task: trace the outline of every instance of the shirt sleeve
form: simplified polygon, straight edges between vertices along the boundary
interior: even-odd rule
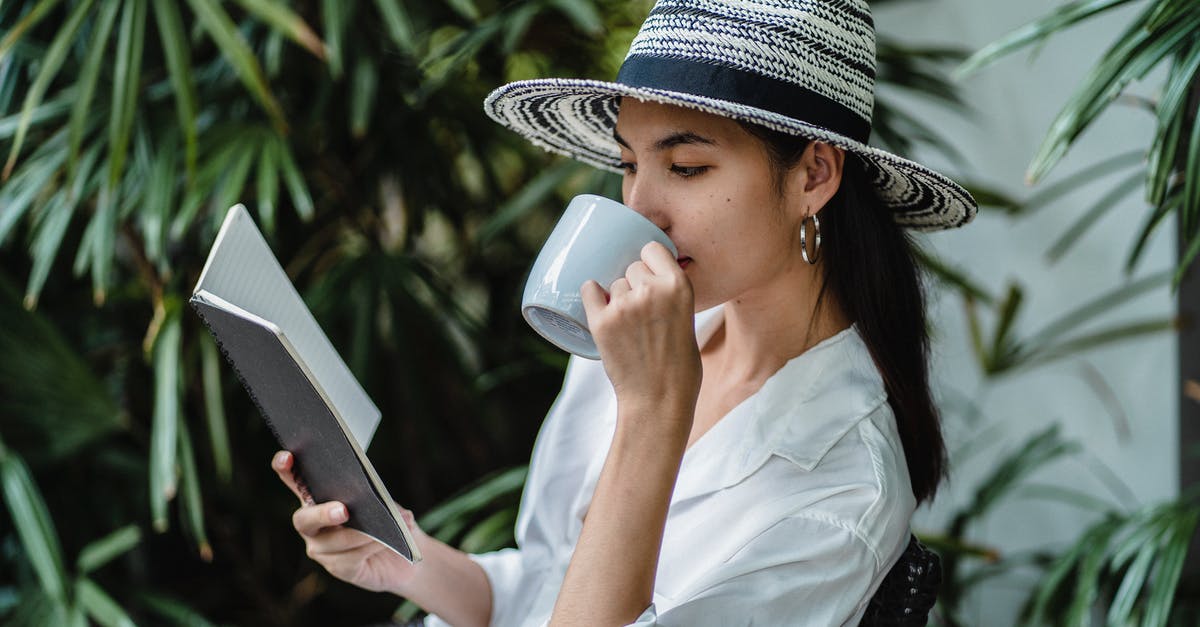
[[[833,521],[803,517],[792,517],[780,521],[751,541],[717,569],[700,577],[690,592],[674,598],[655,592],[653,601],[629,627],[691,626],[704,624],[853,626],[861,619],[870,596],[882,579],[882,568],[876,554],[859,535]]]

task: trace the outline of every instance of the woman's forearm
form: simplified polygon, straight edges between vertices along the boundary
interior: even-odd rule
[[[638,417],[622,415],[598,482],[552,615],[551,625],[623,625],[633,622],[652,601],[655,577],[667,513],[690,429],[688,420],[662,420],[653,428],[622,428],[622,424],[647,424]]]
[[[489,624],[492,607],[492,592],[490,584],[483,569],[463,552],[427,535],[421,535],[419,548],[424,558],[418,565],[419,572],[414,578],[393,592],[412,601],[430,613],[435,614],[456,627],[485,627]]]

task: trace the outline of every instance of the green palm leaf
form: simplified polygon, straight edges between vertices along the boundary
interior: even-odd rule
[[[249,12],[273,27],[293,41],[306,49],[319,59],[324,59],[326,55],[325,45],[312,29],[303,19],[284,4],[276,0],[238,0],[239,4]]]
[[[98,9],[90,43],[87,49],[86,59],[76,82],[76,92],[70,118],[70,161],[73,169],[78,157],[88,125],[91,108],[104,60],[109,57],[106,53],[110,35],[118,10],[123,4],[111,1],[101,3]]]
[[[44,593],[52,599],[62,602],[66,597],[66,576],[56,531],[45,504],[23,460],[0,441],[0,485],[3,489],[4,500],[26,555],[33,567]]]
[[[109,126],[109,179],[106,187],[113,196],[121,177],[127,156],[128,146],[132,132],[140,84],[142,58],[145,30],[146,0],[127,0],[124,5],[118,32],[117,53],[114,69],[114,81]],[[110,196],[108,203],[115,203],[116,199]]]
[[[354,7],[354,3],[342,2],[338,0],[322,0],[322,13],[328,44],[327,48],[329,67],[334,79],[340,79],[343,73],[344,55],[342,40],[346,26],[351,18],[350,14]]]
[[[1200,187],[1193,176],[1181,176],[1200,167],[1200,132],[1193,112],[1186,106],[1200,72],[1200,47],[1194,35],[1200,28],[1200,14],[1192,0],[1154,0],[1148,3],[1108,48],[1059,112],[1029,167],[1027,177],[1032,184],[1054,167],[1079,137],[1133,81],[1142,78],[1166,61],[1170,61],[1159,100],[1152,104],[1158,122],[1149,147],[1145,174],[1147,199],[1153,205],[1126,263],[1126,273],[1131,272],[1148,238],[1168,213],[1178,213],[1184,246],[1171,287],[1177,291],[1186,270],[1200,252]],[[1012,51],[1039,41],[1090,18],[1123,5],[1128,0],[1077,0],[981,49],[959,69],[960,74],[973,71]],[[1075,224],[1055,247],[1059,251],[1083,233],[1083,224]],[[1108,207],[1101,203],[1088,213],[1106,211]]]
[[[399,0],[375,0],[375,5],[387,29],[392,42],[399,46],[402,51],[411,57],[416,51],[416,36],[408,12],[405,8],[404,3]]]
[[[1200,27],[1200,12],[1193,11],[1154,31],[1147,31],[1136,21],[1102,57],[1102,61],[1086,77],[1081,88],[1070,98],[1055,121],[1029,167],[1027,177],[1028,181],[1036,181],[1058,162],[1069,146],[1079,135],[1121,91],[1130,81],[1144,76]]]
[[[3,171],[2,179],[9,179],[32,119],[33,112],[40,103],[47,89],[60,70],[77,31],[91,7],[91,0],[84,0],[75,7],[65,24],[59,31],[48,49],[40,70],[32,85],[29,89],[23,104],[20,121],[17,128],[16,135]]]
[[[10,443],[36,453],[32,460],[39,463],[68,460],[84,447],[121,428],[125,419],[100,380],[67,339],[41,316],[22,307],[17,294],[0,275],[0,355],[21,355],[21,359],[0,359],[0,415],[4,416],[2,431]]]
[[[989,44],[973,54],[954,72],[958,78],[964,77],[1016,50],[1049,37],[1090,17],[1113,9],[1127,3],[1132,0],[1079,0],[1062,5],[1048,15],[1020,28]]]
[[[168,620],[169,624],[179,627],[213,627],[213,624],[192,608],[180,601],[160,594],[144,593],[139,597],[142,604],[154,613]]]
[[[186,145],[186,166],[189,176],[194,173],[196,165],[197,137],[196,118],[198,107],[196,91],[191,69],[189,49],[177,3],[172,0],[154,0],[154,11],[174,93],[179,124],[184,134]]]
[[[30,128],[34,127],[42,123],[57,117],[69,109],[74,101],[74,93],[69,88],[51,100],[45,101],[30,114]],[[0,118],[0,138],[7,139],[14,136],[22,118],[22,113],[16,114]]]
[[[481,478],[477,483],[425,513],[418,521],[418,525],[431,533],[438,532],[442,527],[471,514],[499,498],[519,492],[524,483],[527,467],[516,467]]]
[[[1185,499],[1137,509],[1127,514],[1110,514],[1090,527],[1071,547],[1057,558],[1041,582],[1030,612],[1030,624],[1085,625],[1097,606],[1107,605],[1107,624],[1137,624],[1149,627],[1167,626],[1187,550],[1200,517],[1200,506]],[[1069,605],[1056,605],[1052,600],[1068,592]],[[1105,600],[1101,591],[1110,587],[1116,590],[1110,600]]]
[[[1108,213],[1119,206],[1121,202],[1138,190],[1137,183],[1145,176],[1139,171],[1118,181],[1116,185],[1076,219],[1051,245],[1046,252],[1046,258],[1051,263],[1057,262],[1076,243],[1081,239],[1084,234]]]
[[[141,541],[141,531],[136,525],[128,525],[118,529],[103,537],[90,543],[81,550],[76,561],[76,570],[82,574],[88,574],[102,567],[109,562],[132,549]]]
[[[153,344],[154,386],[154,410],[149,472],[150,502],[154,528],[160,532],[167,530],[167,502],[175,496],[177,483],[176,464],[180,424],[180,406],[179,383],[181,343],[180,316],[179,304],[175,303],[165,304],[162,321]]]
[[[28,30],[39,22],[58,4],[60,0],[39,0],[0,41],[0,58],[6,57],[12,48]]]
[[[182,488],[182,497],[179,502],[181,507],[183,524],[195,543],[201,559],[209,563],[212,559],[212,549],[205,529],[203,503],[194,451],[187,425],[183,420],[177,425],[178,439],[178,455]]]
[[[75,595],[79,603],[92,619],[104,627],[135,627],[134,623],[130,617],[111,596],[91,580],[85,577],[80,577],[75,583]]]
[[[35,226],[36,230],[30,251],[34,263],[29,276],[24,303],[27,308],[32,309],[36,307],[38,295],[44,284],[70,222],[73,212],[73,207],[69,200],[69,192],[59,190],[43,208],[43,216]]]
[[[32,207],[48,199],[47,189],[66,159],[66,154],[60,148],[65,145],[66,137],[65,133],[60,132],[41,145],[38,151],[34,153],[0,191],[0,207],[5,208],[0,214],[0,242],[4,241],[13,229]]]
[[[199,22],[220,49],[243,83],[256,98],[276,129],[282,132],[286,129],[286,124],[281,106],[270,91],[261,67],[253,53],[240,34],[232,20],[216,0],[188,0]]]
[[[222,482],[229,484],[232,480],[233,464],[222,390],[220,357],[215,343],[210,337],[204,336],[199,341],[201,356],[201,372],[208,432],[217,475]]]

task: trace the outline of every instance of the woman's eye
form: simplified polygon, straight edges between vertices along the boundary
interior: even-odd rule
[[[637,167],[636,163],[622,161],[617,166],[626,172],[626,173],[631,174],[636,173]]]
[[[674,164],[671,167],[671,171],[681,177],[688,178],[702,174],[708,170],[709,166],[685,166]]]

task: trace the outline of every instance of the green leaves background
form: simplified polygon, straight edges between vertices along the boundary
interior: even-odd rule
[[[616,72],[602,18],[617,38],[631,32],[648,7],[639,3],[549,0],[517,3],[314,2],[186,0],[42,0],[0,5],[0,140],[6,160],[0,192],[0,348],[0,426],[6,517],[0,517],[0,617],[15,624],[71,623],[287,624],[388,616],[397,603],[335,585],[305,558],[288,522],[294,505],[265,466],[276,445],[185,303],[225,208],[246,201],[326,329],[389,419],[377,437],[374,457],[394,495],[414,510],[434,515],[425,523],[448,541],[479,549],[511,543],[512,521],[533,434],[553,397],[565,358],[537,340],[514,313],[523,272],[559,208],[573,193],[612,183],[575,165],[550,164],[550,157],[487,121],[479,106],[488,89],[541,70],[584,75]],[[473,492],[465,507],[433,508],[483,475],[507,470],[509,479]],[[557,54],[569,40],[579,54]]]

